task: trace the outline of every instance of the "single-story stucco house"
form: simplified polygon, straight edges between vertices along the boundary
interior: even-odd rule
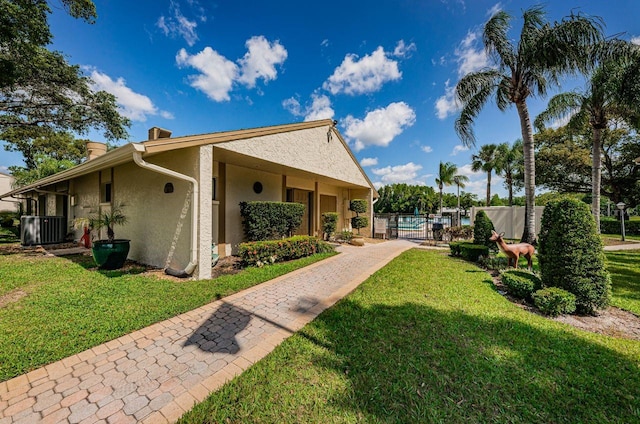
[[[243,201],[286,201],[304,203],[306,210],[299,234],[321,235],[321,213],[336,211],[339,215],[338,230],[350,227],[349,201],[358,198],[367,199],[369,220],[372,224],[372,204],[378,194],[336,127],[336,122],[332,119],[172,138],[171,132],[155,127],[149,130],[149,140],[138,143],[130,143],[109,151],[100,143],[88,143],[88,160],[75,167],[4,194],[0,198],[24,199],[27,215],[63,216],[76,241],[83,233],[72,226],[76,219],[90,216],[116,205],[122,205],[129,222],[115,229],[116,237],[132,240],[129,258],[153,266],[187,270],[194,278],[205,279],[211,276],[212,245],[222,257],[235,253],[243,238],[239,203]],[[370,235],[370,228],[361,232]]]

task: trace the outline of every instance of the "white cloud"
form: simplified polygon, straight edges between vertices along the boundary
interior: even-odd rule
[[[376,145],[386,147],[398,135],[406,128],[412,126],[415,122],[416,115],[413,109],[403,102],[390,103],[386,108],[380,108],[370,112],[362,120],[349,115],[344,119],[345,135],[353,144],[355,151],[359,151],[368,146]]]
[[[245,44],[248,50],[244,57],[238,61],[241,69],[240,76],[237,80],[250,88],[254,87],[257,79],[261,78],[266,82],[277,79],[277,74],[276,65],[281,65],[286,59],[288,55],[287,51],[277,40],[271,44],[264,36],[255,36],[247,40]]]
[[[126,85],[126,81],[121,77],[115,80],[103,73],[93,69],[90,74],[93,83],[92,88],[96,91],[105,91],[114,95],[119,106],[121,113],[128,118],[134,121],[144,122],[149,115],[159,115],[166,119],[173,119],[173,115],[170,112],[158,110],[149,97],[135,92]]]
[[[479,171],[474,173],[471,164],[466,164],[458,168],[458,174],[467,176],[470,180],[465,183],[465,187],[461,190],[468,193],[476,194],[479,200],[484,202],[486,198],[486,191],[487,177],[486,172]],[[492,174],[491,195],[492,196],[500,191],[502,187],[504,179],[495,173]]]
[[[415,51],[417,48],[415,44],[413,42],[406,46],[404,40],[400,40],[397,44],[394,50],[393,55],[393,56],[400,57],[407,57],[409,56],[411,52]]]
[[[218,102],[230,100],[229,92],[231,91],[234,82],[238,77],[239,71],[237,65],[218,53],[210,47],[205,47],[201,52],[194,55],[189,55],[184,48],[179,51],[176,56],[176,62],[180,67],[191,66],[202,73],[189,76],[190,85],[193,87],[202,91],[210,98]]]
[[[387,185],[397,183],[404,183],[414,185],[418,184],[423,185],[425,184],[419,176],[419,172],[422,168],[422,166],[418,164],[414,164],[412,161],[407,164],[374,169],[371,172],[379,178],[379,184],[376,186]]]
[[[436,112],[437,117],[441,120],[445,119],[449,116],[457,112],[461,109],[461,105],[459,103],[456,98],[455,90],[455,86],[449,86],[450,81],[448,79],[445,83],[445,94],[438,99],[435,104]]]
[[[480,35],[476,32],[469,31],[464,39],[455,51],[456,60],[459,64],[458,73],[459,77],[465,76],[469,73],[474,72],[487,67],[489,62],[488,57],[479,39]],[[478,48],[475,47],[479,44]]]
[[[378,158],[364,158],[360,161],[360,165],[363,167],[365,167],[374,166],[378,164]]]
[[[456,145],[453,149],[452,153],[451,154],[452,156],[456,156],[458,154],[469,150],[469,147],[467,147],[463,145]]]
[[[328,47],[330,43],[328,39],[324,39],[321,43],[321,46],[324,47]]]
[[[434,149],[430,146],[421,146],[421,150],[426,153],[431,153],[433,150]]]
[[[636,45],[640,45],[640,36],[633,36],[630,41],[632,43]]]
[[[334,117],[335,113],[331,106],[331,102],[329,98],[325,95],[319,95],[314,93],[312,96],[312,104],[306,110],[304,121],[311,121],[325,119],[331,119]]]
[[[282,102],[282,106],[294,116],[305,116],[304,121],[309,121],[325,119],[330,119],[334,117],[335,113],[331,106],[331,102],[328,96],[315,93],[311,95],[311,104],[306,106],[303,111],[302,106],[297,98],[293,97],[286,99]]]
[[[159,17],[156,23],[156,26],[161,29],[166,36],[175,37],[182,37],[189,46],[193,46],[198,39],[198,37],[196,33],[197,23],[188,19],[183,15],[177,2],[171,0],[170,5],[170,10],[171,16],[166,17],[163,15]],[[205,16],[203,21],[204,21],[207,20]]]
[[[489,18],[493,17],[496,13],[500,12],[503,8],[502,4],[499,2],[498,2],[489,9],[488,8],[487,15]]]
[[[277,78],[277,71],[275,66],[284,62],[287,57],[287,50],[277,41],[271,43],[263,36],[255,36],[246,41],[247,53],[235,63],[220,54],[210,47],[206,47],[200,52],[191,56],[184,48],[178,51],[176,58],[176,62],[179,67],[193,67],[201,73],[188,77],[191,86],[202,91],[211,99],[218,102],[230,100],[230,94],[235,84],[242,84],[250,88],[254,88],[257,80],[261,78],[266,82]]]
[[[295,116],[301,116],[305,114],[301,112],[301,106],[299,100],[294,97],[293,97],[283,100],[282,105],[284,109],[288,111]]]
[[[354,54],[350,54],[346,55],[341,65],[335,69],[333,74],[329,78],[323,85],[323,88],[333,94],[343,93],[351,95],[371,93],[380,90],[384,83],[400,79],[403,74],[399,71],[397,61],[388,58],[387,55],[382,47],[378,47],[372,54],[366,55],[360,59]]]

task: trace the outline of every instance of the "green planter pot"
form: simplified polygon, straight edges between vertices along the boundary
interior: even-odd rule
[[[130,249],[130,240],[122,239],[116,239],[112,242],[105,240],[94,241],[92,248],[93,258],[100,269],[112,270],[121,268],[125,262]]]

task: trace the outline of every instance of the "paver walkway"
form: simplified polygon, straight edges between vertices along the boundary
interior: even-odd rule
[[[172,422],[226,382],[266,355],[285,339],[354,289],[364,280],[403,251],[416,245],[408,241],[398,240],[362,247],[340,246],[341,254],[154,325],[124,336],[0,384],[0,424],[48,422],[95,423]]]

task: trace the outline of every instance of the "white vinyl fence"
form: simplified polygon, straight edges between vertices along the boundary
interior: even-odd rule
[[[475,216],[479,210],[483,210],[492,221],[497,232],[499,233],[504,232],[507,239],[520,239],[524,230],[525,206],[494,206],[492,207],[471,207],[471,225],[474,225]],[[535,232],[537,238],[540,231],[541,219],[544,208],[544,206],[535,206],[536,224]]]

